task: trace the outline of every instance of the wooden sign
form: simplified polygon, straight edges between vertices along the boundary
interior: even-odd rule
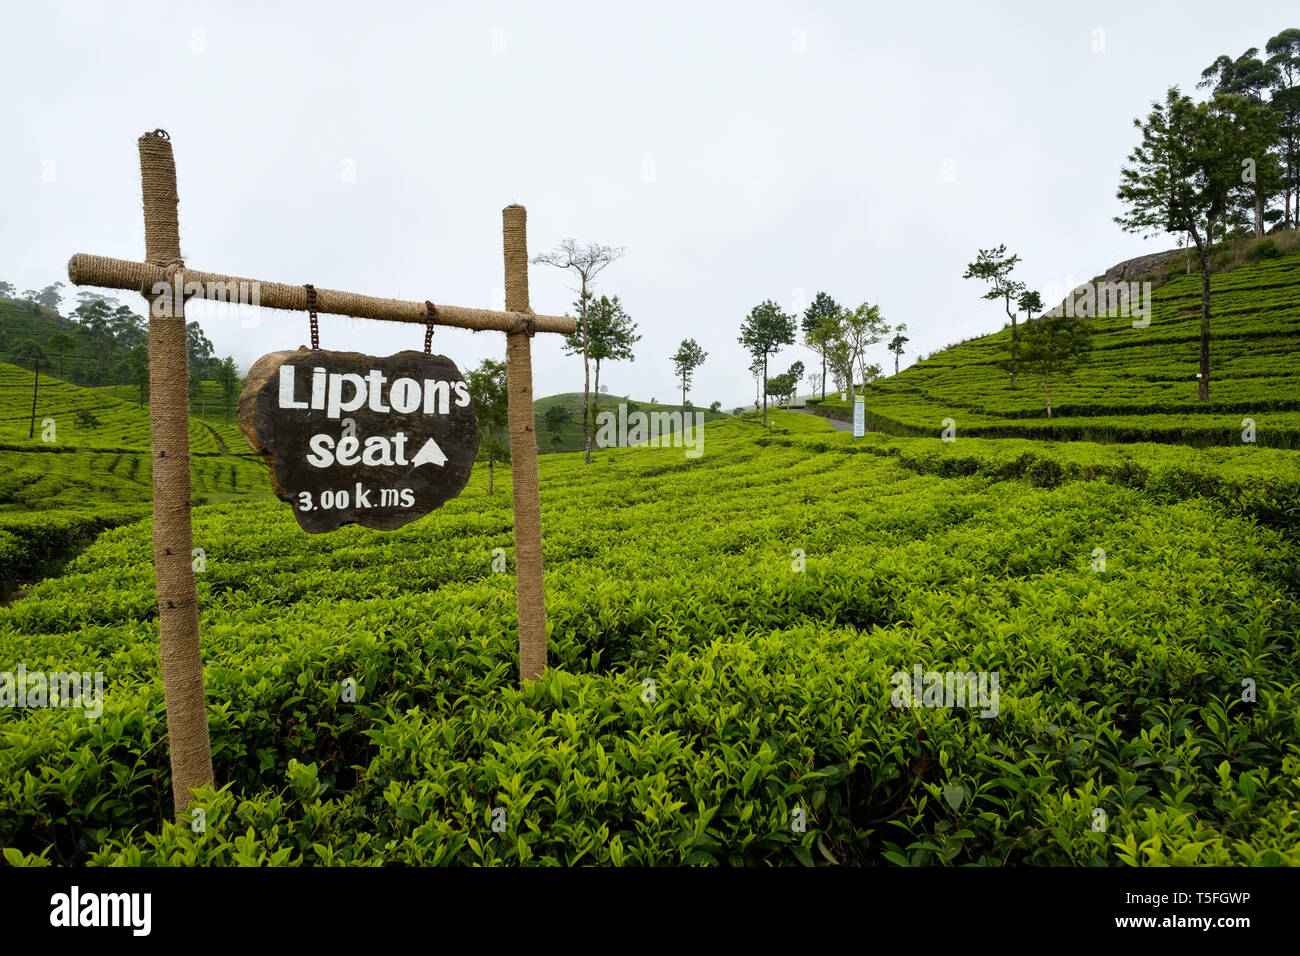
[[[271,465],[271,485],[277,496],[292,505],[300,527],[309,532],[328,532],[350,523],[392,531],[423,516],[459,494],[467,483],[480,439],[469,388],[454,363],[448,357],[407,350],[388,357],[302,348],[266,354],[252,366],[239,401],[238,423],[250,443]]]

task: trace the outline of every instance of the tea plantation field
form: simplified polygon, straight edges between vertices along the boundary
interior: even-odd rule
[[[708,423],[702,458],[674,449],[601,449],[588,469],[576,453],[541,458],[550,656],[547,673],[522,691],[517,685],[509,482],[491,496],[479,470],[462,496],[402,531],[304,535],[284,503],[253,497],[195,507],[195,542],[208,556],[198,584],[217,789],[203,793],[207,831],[172,824],[148,518],[105,531],[63,571],[0,608],[0,666],[105,672],[106,710],[97,721],[64,709],[0,710],[0,846],[10,864],[285,864],[485,863],[990,865],[1300,864],[1300,455],[1263,447],[1110,446],[873,435],[856,441],[814,417],[775,412],[770,430],[748,416]],[[997,711],[893,706],[894,674],[921,670],[997,672]]]
[[[0,599],[40,573],[56,570],[61,561],[104,529],[139,519],[148,513],[151,494],[148,409],[124,397],[136,390],[124,388],[82,388],[43,374],[37,384],[31,370],[0,363]],[[268,495],[265,467],[235,426],[224,426],[219,405],[207,419],[192,418],[190,430],[193,492],[195,503],[228,501]],[[33,385],[38,384],[34,434],[31,438]]]
[[[1041,382],[1023,368],[1015,391],[1009,388],[1008,374],[997,363],[1009,354],[1010,328],[946,349],[892,377],[867,385],[865,404],[869,427],[897,435],[939,435],[945,419],[953,419],[958,436],[1225,445],[1242,444],[1243,418],[1255,421],[1257,445],[1300,449],[1300,252],[1211,276],[1212,321],[1210,401],[1198,402],[1196,376],[1199,351],[1200,274],[1180,276],[1154,290],[1149,326],[1133,328],[1134,317],[1116,315],[1094,318],[1093,351],[1088,365],[1052,385],[1054,417],[1048,422]],[[830,394],[820,408],[841,418],[852,413],[849,404]]]

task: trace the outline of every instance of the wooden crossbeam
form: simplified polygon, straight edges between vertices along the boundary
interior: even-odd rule
[[[175,297],[178,289],[186,298],[194,297],[290,311],[305,311],[308,307],[306,287],[200,271],[187,268],[174,269],[148,262],[140,262],[77,253],[69,260],[68,273],[72,284],[138,292],[148,295],[163,293]],[[577,320],[569,316],[538,315],[524,311],[496,311],[435,303],[436,324],[467,329],[498,331],[508,333],[529,331],[528,322],[532,321],[532,332],[574,334]],[[369,296],[316,287],[316,312],[423,325],[429,320],[425,303]]]

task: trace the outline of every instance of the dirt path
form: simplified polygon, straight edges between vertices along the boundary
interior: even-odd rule
[[[200,423],[210,432],[213,438],[216,443],[221,454],[229,454],[228,450],[219,434],[209,425],[205,422]]]
[[[852,431],[852,423],[846,422],[820,415],[806,408],[789,408],[788,411],[811,415],[821,418],[831,424],[836,431]]]

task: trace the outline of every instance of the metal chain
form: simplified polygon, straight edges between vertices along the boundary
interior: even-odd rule
[[[307,294],[307,307],[309,314],[311,345],[312,350],[319,350],[319,332],[317,310],[317,298],[316,291],[313,285],[306,283],[305,287]]]
[[[431,348],[437,311],[435,305],[431,302],[426,300],[425,304],[427,318],[424,345],[424,350],[425,354],[431,354]]]

